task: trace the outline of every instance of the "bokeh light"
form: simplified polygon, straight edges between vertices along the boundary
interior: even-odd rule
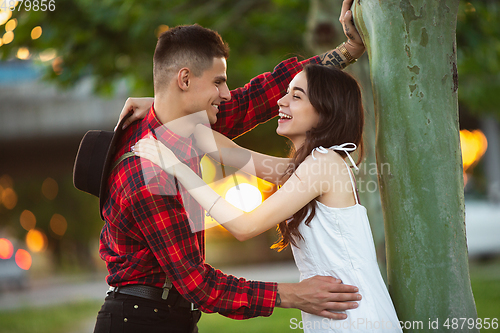
[[[8,259],[12,257],[14,250],[12,242],[8,241],[10,240],[4,238],[0,238],[0,259]]]
[[[226,194],[225,198],[229,203],[238,208],[246,212],[250,212],[262,203],[262,195],[258,188],[250,184],[245,183],[241,183],[229,189]]]
[[[62,215],[58,214],[54,214],[51,219],[50,222],[50,227],[53,233],[59,236],[63,236],[65,233],[67,229],[67,222],[65,218]]]
[[[163,25],[158,26],[155,31],[155,34],[157,38],[164,32],[169,30],[169,26],[167,25],[161,24]]]
[[[39,56],[40,60],[43,62],[49,61],[54,59],[57,55],[57,53],[55,49],[51,48],[49,48],[40,53]]]
[[[18,198],[16,192],[10,187],[3,190],[2,194],[2,198],[1,200],[3,204],[7,209],[12,210],[17,204]]]
[[[36,218],[34,214],[30,211],[29,210],[25,210],[21,213],[20,218],[20,223],[23,228],[28,231],[29,231],[35,228],[36,224]]]
[[[20,47],[16,55],[17,58],[22,60],[26,60],[30,58],[30,52],[28,48],[24,47]]]
[[[28,251],[27,251],[23,249],[19,249],[16,253],[15,258],[16,263],[21,269],[25,270],[29,270],[31,266],[32,262],[32,258]]]
[[[53,178],[47,177],[42,184],[42,193],[46,198],[50,200],[54,200],[56,197],[58,193],[58,184]]]
[[[42,34],[42,28],[39,26],[37,26],[33,28],[31,32],[31,38],[34,40],[40,38],[40,37]]]
[[[485,135],[479,130],[467,131],[469,130],[460,130],[460,138],[462,154],[463,167],[465,171],[478,162],[484,154],[486,152],[488,144]]]
[[[209,184],[214,181],[216,174],[217,171],[213,161],[206,155],[201,160],[200,165],[202,173],[203,179],[205,182]]]
[[[40,252],[44,251],[47,247],[47,238],[45,234],[41,231],[36,229],[31,229],[26,236],[26,243],[28,247],[29,250],[33,252]]]
[[[5,174],[0,177],[0,184],[4,189],[7,188],[11,187],[11,189],[14,185],[13,180],[9,175]]]
[[[62,57],[57,57],[52,61],[52,65],[53,71],[54,71],[56,75],[60,75],[62,72],[62,66],[63,62]]]
[[[14,33],[12,31],[8,31],[3,35],[2,40],[3,44],[8,44],[12,42],[14,38]]]
[[[14,18],[14,19],[9,20],[5,25],[5,29],[7,33],[8,32],[13,31],[17,26],[17,19]]]
[[[0,10],[0,25],[2,25],[6,23],[11,17],[12,16],[12,12],[10,11],[4,11]]]

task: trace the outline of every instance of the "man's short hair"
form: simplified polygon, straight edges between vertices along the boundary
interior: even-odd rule
[[[203,71],[212,67],[214,58],[228,58],[229,54],[229,48],[218,33],[214,31],[196,24],[192,25],[177,26],[166,31],[159,36],[154,55],[153,62],[154,85],[155,93],[164,87],[170,80],[181,68],[186,67],[190,69],[195,76],[201,76]]]

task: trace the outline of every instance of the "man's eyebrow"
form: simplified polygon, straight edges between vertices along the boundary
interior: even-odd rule
[[[223,75],[219,75],[221,76],[216,76],[214,79],[214,81],[220,81],[225,82],[227,81],[227,77]]]

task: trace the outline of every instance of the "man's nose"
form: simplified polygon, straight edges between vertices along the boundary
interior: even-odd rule
[[[220,88],[219,89],[219,94],[222,100],[226,101],[230,101],[231,99],[231,95],[228,87],[225,83],[224,86]]]

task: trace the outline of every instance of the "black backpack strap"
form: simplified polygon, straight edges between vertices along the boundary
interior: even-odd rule
[[[119,164],[127,158],[134,156],[136,156],[134,152],[128,152],[124,154],[112,165],[111,171],[115,169]]]

